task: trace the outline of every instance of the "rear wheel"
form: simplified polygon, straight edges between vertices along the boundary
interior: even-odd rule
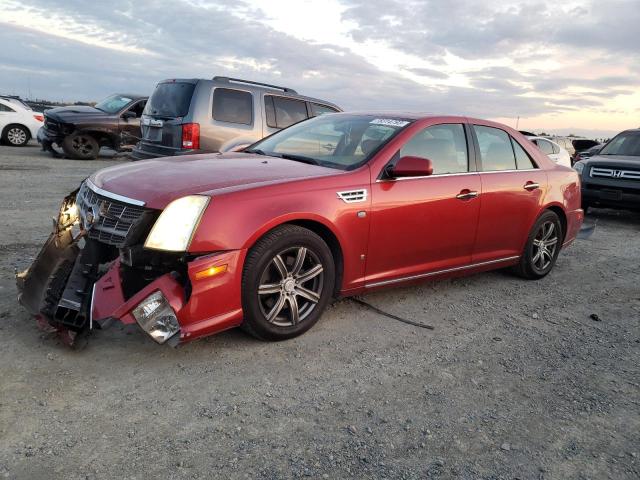
[[[4,141],[9,145],[18,147],[25,146],[28,142],[30,138],[29,130],[25,127],[20,125],[9,125],[4,131],[2,136]]]
[[[70,158],[84,160],[96,159],[98,157],[99,149],[99,145],[97,141],[93,136],[86,134],[73,134],[64,138],[62,147],[66,155]]]
[[[315,233],[307,229],[292,225],[285,225],[275,229],[259,240],[249,253],[243,270],[242,289],[242,298],[244,314],[243,329],[255,337],[267,340],[283,340],[297,336],[305,332],[318,321],[333,293],[335,278],[335,270],[333,256],[327,244]]]
[[[524,278],[531,279],[539,279],[547,275],[552,269],[555,264],[560,250],[563,237],[562,226],[557,214],[551,211],[545,211],[537,220],[530,233],[524,252],[516,269],[516,273]]]

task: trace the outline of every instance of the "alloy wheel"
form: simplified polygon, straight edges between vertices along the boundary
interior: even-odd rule
[[[318,256],[311,250],[305,247],[292,247],[280,252],[272,258],[261,275],[257,293],[261,311],[268,322],[280,327],[289,327],[294,326],[305,320],[316,307],[321,297],[324,281],[324,268]]]
[[[541,225],[533,241],[533,253],[531,262],[533,267],[537,270],[542,272],[548,268],[553,262],[558,244],[558,232],[555,223],[551,221],[547,221]]]
[[[21,128],[15,127],[8,130],[7,134],[7,138],[10,143],[14,145],[23,145],[27,140],[27,133]]]
[[[87,137],[82,136],[78,136],[73,138],[72,143],[72,148],[79,153],[86,156],[93,152],[93,146]]]

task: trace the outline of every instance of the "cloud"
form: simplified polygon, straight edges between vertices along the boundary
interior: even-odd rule
[[[631,71],[640,72],[635,44],[630,41],[635,34],[640,14],[623,2],[612,2],[606,8],[587,2],[583,7],[563,10],[548,3],[486,3],[467,0],[340,0],[345,6],[343,17],[356,44],[379,44],[404,56],[395,71],[342,42],[322,43],[298,38],[270,26],[267,15],[248,1],[160,0],[155,1],[121,0],[88,3],[80,0],[25,0],[3,2],[10,7],[4,11],[21,12],[30,27],[0,21],[0,78],[0,90],[24,95],[28,83],[35,95],[53,99],[96,100],[115,91],[150,93],[155,83],[163,78],[234,76],[290,86],[304,94],[330,100],[347,109],[428,111],[484,117],[514,117],[569,112],[581,108],[599,109],[609,96],[624,95],[637,90]],[[581,102],[574,89],[585,88],[589,96]],[[567,66],[558,50],[564,48],[571,61]],[[607,39],[600,27],[609,27],[611,35]],[[613,48],[624,49],[618,56],[610,55]],[[451,54],[462,60],[460,66],[451,61]],[[610,11],[616,9],[626,17],[620,18]],[[619,31],[614,32],[614,20],[619,21]],[[496,61],[508,66],[492,66]]]

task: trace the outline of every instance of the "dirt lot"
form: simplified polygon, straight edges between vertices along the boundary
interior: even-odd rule
[[[61,198],[93,170],[115,164],[116,159],[82,162],[52,159],[33,146],[22,149],[0,148],[0,365],[0,478],[38,479],[183,478],[327,478],[638,479],[640,468],[640,215],[598,210],[589,219],[599,219],[595,233],[561,254],[555,272],[540,282],[527,282],[501,272],[371,294],[365,300],[392,313],[434,325],[435,331],[416,328],[379,315],[348,300],[337,301],[313,329],[300,338],[281,343],[262,343],[234,330],[178,349],[157,346],[135,328],[114,328],[93,334],[85,350],[72,351],[41,331],[17,303],[12,271],[26,267],[46,238]]]

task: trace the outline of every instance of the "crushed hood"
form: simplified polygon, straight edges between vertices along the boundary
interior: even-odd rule
[[[162,209],[173,200],[189,194],[204,194],[213,195],[242,189],[315,177],[340,174],[342,171],[274,157],[242,153],[230,153],[226,154],[214,154],[192,155],[181,157],[167,157],[123,164],[101,170],[89,177],[96,186],[106,191],[144,202],[150,208]]]

